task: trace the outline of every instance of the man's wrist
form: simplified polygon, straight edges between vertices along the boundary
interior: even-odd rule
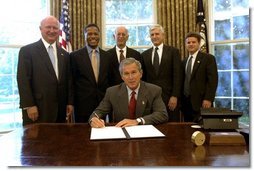
[[[137,118],[136,120],[138,123],[138,125],[144,125],[144,123],[143,118]]]

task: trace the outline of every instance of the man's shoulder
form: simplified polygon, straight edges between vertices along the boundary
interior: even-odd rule
[[[109,56],[109,52],[101,48],[99,48],[99,51],[100,55],[104,56],[102,55],[106,56]]]
[[[170,50],[175,51],[179,51],[179,49],[173,46],[168,45],[164,44],[163,47],[164,50]]]
[[[42,41],[40,39],[39,41],[33,42],[22,47],[20,48],[24,49],[29,48],[33,48],[40,45],[43,45]]]
[[[115,53],[116,51],[116,47],[114,45],[114,47],[107,50],[108,53]]]
[[[141,55],[145,55],[151,52],[153,48],[152,47],[148,49],[143,51],[141,54]]]
[[[213,60],[215,60],[215,56],[211,54],[199,51],[197,55],[197,57],[202,58],[202,60],[208,61]]]
[[[64,56],[69,56],[71,54],[65,50],[61,47],[59,46],[58,48],[61,54],[66,55]]]
[[[119,92],[123,87],[124,86],[126,85],[124,83],[120,83],[120,84],[115,85],[108,88],[107,89],[108,92],[113,92],[111,91],[115,92]]]
[[[85,54],[86,47],[85,49],[85,47],[78,49],[70,53],[71,56],[73,56],[81,54]]]
[[[127,51],[138,54],[140,54],[140,52],[135,49],[128,47],[127,46]]]
[[[154,84],[143,81],[141,81],[141,86],[143,86],[149,89],[155,90],[159,90],[162,88]]]

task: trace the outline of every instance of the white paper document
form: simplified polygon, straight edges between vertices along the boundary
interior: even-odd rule
[[[165,135],[152,125],[139,125],[135,126],[132,126],[123,128],[119,127],[111,126],[107,126],[103,128],[92,128],[91,131],[90,140],[97,140],[116,139],[122,139],[141,138],[162,137],[165,137]]]
[[[157,137],[162,137],[166,136],[162,133],[156,128],[152,125],[137,125],[139,126],[135,126],[125,127],[125,128],[128,133],[130,137],[131,138],[140,138]]]
[[[105,139],[125,139],[126,137],[121,127],[109,126],[102,128],[92,128],[91,133],[90,140]]]

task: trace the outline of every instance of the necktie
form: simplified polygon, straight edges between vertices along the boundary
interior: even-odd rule
[[[48,48],[48,53],[52,64],[55,71],[56,72],[55,60],[55,56],[53,50],[54,52],[53,47],[51,44]]]
[[[135,96],[136,92],[134,91],[132,91],[130,100],[128,108],[129,109],[129,113],[130,119],[135,119],[136,117],[135,116],[136,102]]]
[[[123,54],[123,50],[122,49],[118,51],[120,51],[120,62],[125,59],[124,55]]]
[[[184,93],[186,97],[188,97],[190,92],[189,91],[190,82],[191,74],[192,63],[192,59],[193,57],[191,56],[188,62],[185,74],[184,89]]]
[[[93,70],[95,77],[97,83],[98,80],[98,63],[96,55],[96,50],[93,49],[92,51],[91,62]]]
[[[156,47],[154,53],[154,59],[153,64],[156,74],[157,75],[158,75],[159,67],[159,56],[157,51],[158,49],[158,47]]]

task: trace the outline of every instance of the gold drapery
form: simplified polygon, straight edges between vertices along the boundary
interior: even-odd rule
[[[164,43],[179,48],[182,57],[184,57],[188,54],[185,50],[184,39],[186,34],[191,31],[197,31],[196,22],[197,0],[157,0],[157,20],[158,24],[162,25],[165,30],[165,39]],[[203,2],[205,13],[206,20],[208,19],[207,0],[203,0]]]
[[[90,23],[94,23],[97,24],[101,29],[102,23],[101,18],[102,0],[69,0],[69,9],[71,25],[71,42],[73,50],[79,49],[80,48],[84,46],[84,36],[83,31],[85,26]],[[60,18],[62,4],[62,0],[51,0],[50,3],[51,8],[50,10],[50,14],[58,18]]]
[[[179,48],[182,57],[186,56],[187,52],[185,51],[184,42],[184,38],[187,33],[191,31],[197,31],[196,20],[197,0],[157,0],[157,23],[163,26],[165,30],[165,39],[164,43]],[[71,24],[71,40],[74,51],[75,50],[84,46],[84,37],[83,30],[85,26],[90,23],[96,23],[102,29],[102,0],[69,0],[69,8]],[[50,3],[51,6],[50,13],[58,18],[61,13],[62,0],[51,0]],[[206,20],[208,19],[208,6],[207,0],[203,0]]]

